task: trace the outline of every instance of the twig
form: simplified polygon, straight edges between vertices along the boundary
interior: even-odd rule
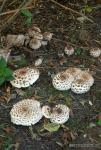
[[[3,2],[0,8],[0,13],[1,13],[4,7],[6,2],[7,2],[7,0],[3,0]]]
[[[21,4],[13,15],[3,24],[2,25],[0,28],[1,28],[0,31],[0,32],[6,28],[10,23],[11,25],[12,20],[14,20],[17,16],[22,8],[24,8],[28,6],[33,0],[30,0],[26,2],[26,0],[24,0]]]
[[[59,3],[54,0],[49,0],[52,2],[57,5],[66,10],[68,10],[80,16],[85,17],[85,19],[91,22],[92,23],[93,23],[95,22],[83,14],[76,11],[70,8],[63,5]]]
[[[11,10],[0,14],[0,16],[8,15],[16,12],[17,10],[18,12],[18,9],[14,9],[16,10]],[[29,7],[25,7],[22,9],[31,9],[35,6],[30,6]],[[20,9],[19,9],[20,12],[22,10]]]
[[[32,140],[36,139],[37,135],[33,132],[33,130],[32,126],[29,126],[29,130],[32,138]]]

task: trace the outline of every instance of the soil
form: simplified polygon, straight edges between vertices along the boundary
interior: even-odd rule
[[[98,58],[94,58],[89,55],[89,51],[91,47],[96,45],[101,47],[101,8],[100,1],[88,1],[88,4],[87,4],[82,0],[77,1],[73,0],[64,1],[58,0],[57,2],[61,4],[69,7],[79,12],[82,12],[86,5],[91,5],[92,12],[85,12],[86,16],[93,20],[93,23],[87,20],[82,23],[78,21],[78,17],[81,17],[70,11],[66,10],[47,0],[38,0],[34,8],[30,10],[33,15],[32,23],[40,28],[42,32],[48,31],[54,34],[52,39],[47,46],[43,46],[37,50],[32,50],[28,47],[13,47],[11,54],[14,58],[18,57],[22,59],[23,55],[27,63],[19,63],[16,60],[15,62],[10,59],[8,63],[8,66],[13,69],[34,64],[35,60],[40,57],[43,57],[43,62],[39,68],[41,74],[39,80],[34,84],[30,87],[25,89],[17,89],[11,86],[9,82],[0,87],[0,150],[101,150],[101,123],[100,125],[97,123],[101,117],[101,90],[100,81],[101,77],[100,75],[101,71],[100,66],[101,61],[100,57]],[[34,96],[41,102],[41,105],[48,104],[56,104],[61,103],[65,104],[71,108],[70,118],[67,123],[56,132],[51,133],[43,129],[43,125],[49,121],[44,118],[37,124],[33,126],[33,132],[37,133],[37,138],[33,140],[29,131],[29,127],[17,126],[12,123],[11,122],[9,113],[13,105],[14,104],[22,99],[31,97]],[[64,70],[70,66],[75,66],[80,68],[84,70],[86,69],[90,70],[94,77],[95,81],[89,92],[81,95],[77,95],[70,91],[62,92],[55,90],[53,86],[51,81],[53,75],[60,71]],[[25,25],[26,17],[20,15],[13,21],[11,25],[6,28],[1,35],[26,33],[27,30],[30,26]],[[71,56],[67,56],[64,52],[64,48],[68,42],[71,45],[75,48],[75,54]],[[20,1],[16,1],[15,3],[9,6],[7,2],[4,12],[12,9],[16,9],[17,5],[19,5]],[[10,87],[10,101],[7,103],[4,97],[6,95],[7,97],[7,87]]]

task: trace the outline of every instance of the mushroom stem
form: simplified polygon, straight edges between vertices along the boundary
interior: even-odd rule
[[[29,126],[29,130],[33,141],[35,138],[36,140],[37,134],[33,132],[33,130],[32,126]]]

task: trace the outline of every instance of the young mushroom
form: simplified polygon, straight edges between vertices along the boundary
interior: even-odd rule
[[[67,54],[69,56],[74,54],[74,48],[71,46],[67,45],[64,50],[65,54]]]
[[[100,56],[101,54],[101,48],[95,47],[97,48],[92,48],[90,51],[90,55],[96,58]]]
[[[8,48],[9,47],[16,46],[20,46],[24,45],[25,37],[23,34],[15,35],[10,35],[8,34],[6,38],[5,42]]]
[[[39,34],[37,33],[41,34],[41,31],[38,27],[34,26],[33,27],[28,29],[28,33],[27,31],[29,37],[32,38],[36,35],[34,34]]]
[[[10,81],[12,85],[13,86],[19,88],[23,88],[27,87],[31,85],[39,78],[39,74],[40,74],[38,69],[37,68],[25,67],[20,69],[15,70],[13,74],[14,78],[14,80]]]
[[[40,102],[36,101],[38,100],[30,99],[25,99],[19,102],[14,105],[10,112],[11,120],[11,122],[17,125],[30,126],[36,124],[42,117],[43,116],[42,113],[40,105]]]
[[[43,46],[47,45],[49,41],[51,41],[53,34],[53,33],[48,32],[44,32],[43,34],[43,38],[42,42],[41,42]]]
[[[37,39],[34,38],[30,40],[29,44],[30,48],[35,49],[35,50],[40,48],[41,46],[41,41]]]
[[[81,94],[85,93],[89,91],[91,86],[92,86],[94,82],[94,78],[86,71],[82,71],[79,75],[78,73],[78,77],[77,75],[71,86],[71,89],[74,93]]]
[[[63,124],[68,121],[69,117],[69,114],[70,110],[67,106],[62,104],[59,104],[55,106],[52,110],[51,117],[50,116],[50,121],[53,123],[59,124]]]
[[[45,118],[50,118],[51,116],[51,108],[47,105],[46,105],[42,107],[42,113]]]

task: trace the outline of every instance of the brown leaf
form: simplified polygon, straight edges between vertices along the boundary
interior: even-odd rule
[[[8,127],[10,126],[6,127],[3,129],[6,133],[7,133],[10,134],[8,133],[14,132],[14,128],[12,127]]]

